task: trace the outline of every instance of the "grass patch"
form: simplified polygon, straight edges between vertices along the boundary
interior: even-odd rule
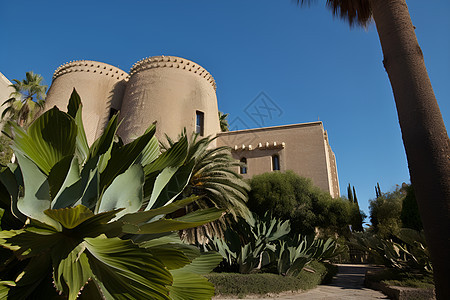
[[[391,269],[386,269],[384,270],[375,272],[367,274],[369,281],[380,282],[393,286],[409,287],[427,289],[434,289],[434,283],[432,275],[430,274],[413,273],[401,272]]]
[[[332,267],[326,267],[324,264],[314,261],[307,265],[306,270],[302,270],[297,277],[285,276],[267,273],[249,274],[225,273],[212,273],[207,275],[208,280],[215,285],[216,291],[216,295],[237,295],[239,298],[249,294],[258,294],[262,295],[272,293],[279,293],[288,291],[307,290],[313,288],[319,284],[325,279],[329,269],[334,270]]]

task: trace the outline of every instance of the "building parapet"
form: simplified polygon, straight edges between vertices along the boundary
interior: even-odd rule
[[[56,69],[53,75],[53,80],[62,75],[67,73],[76,72],[89,72],[94,73],[105,76],[116,77],[116,79],[123,79],[128,80],[129,76],[126,72],[114,66],[104,63],[94,61],[86,60],[77,60],[73,61],[67,62],[63,64]]]
[[[205,69],[199,65],[189,60],[183,58],[171,56],[155,56],[145,58],[135,63],[130,70],[130,76],[142,71],[149,69],[158,68],[176,68],[185,70],[191,72],[205,78],[213,87],[216,91],[216,84],[214,79],[212,75]]]
[[[248,145],[243,144],[239,146],[237,145],[233,145],[235,146],[231,149],[234,151],[242,151],[246,150],[250,151],[259,149],[260,150],[279,149],[284,149],[286,144],[285,142],[280,143],[274,142],[268,143],[270,142],[265,142],[267,143],[258,143],[254,148],[252,144]]]
[[[257,132],[269,130],[273,131],[274,130],[282,129],[286,129],[302,127],[317,126],[321,126],[323,127],[322,121],[317,121],[313,122],[302,123],[294,124],[284,125],[265,127],[249,129],[238,130],[222,132],[217,133],[217,136],[223,136],[237,134],[248,132]]]

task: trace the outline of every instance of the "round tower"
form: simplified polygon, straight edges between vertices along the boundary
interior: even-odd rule
[[[156,135],[160,141],[166,141],[165,134],[175,140],[185,127],[189,136],[193,132],[197,132],[203,136],[214,135],[220,131],[217,101],[215,90],[216,86],[213,77],[201,66],[187,59],[170,56],[157,56],[144,59],[138,62],[131,68],[129,81],[125,93],[120,114],[122,121],[118,133],[126,143],[143,134],[150,124],[157,121],[157,130]]]
[[[79,60],[66,63],[60,66],[54,73],[52,83],[46,98],[45,111],[56,105],[61,111],[67,111],[67,107],[68,101],[73,90],[75,88],[81,98],[83,106],[83,121],[87,137],[88,143],[92,144],[95,140],[103,131],[112,114],[120,110],[122,100],[128,78],[128,74],[122,70],[108,64],[94,61],[84,60]]]

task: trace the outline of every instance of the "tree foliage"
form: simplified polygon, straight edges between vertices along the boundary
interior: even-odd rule
[[[10,139],[6,136],[4,134],[0,134],[0,164],[2,165],[6,165],[9,163],[10,163],[13,153],[13,151],[10,146]]]
[[[325,232],[344,234],[348,232],[348,225],[351,224],[351,219],[353,203],[339,198],[333,199],[328,193],[321,190],[313,185],[311,180],[306,178],[301,177],[291,171],[283,172],[275,172],[267,173],[255,176],[250,180],[251,192],[250,190],[248,205],[250,209],[260,216],[264,216],[265,212],[271,212],[273,216],[285,220],[290,220],[292,231],[296,233],[309,234],[313,233],[317,226]]]
[[[383,238],[388,238],[397,234],[402,226],[400,216],[402,209],[402,203],[406,193],[405,188],[397,186],[395,190],[391,192],[383,193],[375,199],[369,200],[370,219],[373,229],[373,231]]]
[[[13,121],[23,127],[30,123],[34,118],[38,111],[43,108],[47,86],[43,85],[42,84],[43,79],[41,75],[35,74],[31,71],[26,73],[26,78],[21,81],[13,79],[14,83],[10,86],[15,90],[11,94],[8,100],[4,101],[2,105],[6,107],[3,112],[1,118]]]
[[[228,119],[227,119],[229,115],[228,113],[223,113],[220,111],[218,112],[220,128],[222,132],[226,132],[229,131],[229,126]]]
[[[366,215],[359,208],[355,187],[352,188],[350,184],[349,184],[347,189],[348,195],[348,200],[352,203],[353,203],[351,215],[351,219],[352,231],[360,232],[364,231],[363,224],[363,222],[366,217]]]

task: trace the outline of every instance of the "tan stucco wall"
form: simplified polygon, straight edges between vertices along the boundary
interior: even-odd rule
[[[323,128],[322,122],[309,123],[245,130],[222,133],[218,134],[217,144],[231,147],[234,158],[240,160],[244,157],[247,159],[247,174],[242,175],[245,178],[250,178],[255,175],[272,171],[272,155],[277,154],[280,158],[280,171],[291,170],[303,177],[311,178],[314,184],[323,190],[328,192],[334,197],[339,197],[339,191],[334,154],[329,146],[327,135]]]
[[[3,112],[3,111],[6,107],[1,105],[3,104],[3,103],[10,98],[10,94],[14,91],[14,89],[10,87],[11,83],[1,72],[0,75],[0,117]]]
[[[175,140],[185,127],[189,135],[195,131],[196,119],[196,111],[204,112],[204,136],[213,135],[220,131],[214,79],[205,69],[193,62],[182,58],[169,56],[156,56],[139,61],[130,69],[130,77],[124,97],[121,114],[123,120],[118,133],[126,143],[145,132],[147,127],[155,121],[157,122],[157,129],[156,136],[161,141],[166,141],[165,134]]]
[[[60,110],[67,111],[67,107],[68,101],[73,90],[75,88],[82,99],[83,109],[83,121],[89,145],[93,143],[97,137],[101,135],[109,119],[109,112],[111,107],[119,111],[121,104],[123,95],[128,77],[127,73],[113,66],[99,62],[84,60],[64,64],[57,69],[54,74],[52,83],[46,98],[45,111],[56,105]]]

